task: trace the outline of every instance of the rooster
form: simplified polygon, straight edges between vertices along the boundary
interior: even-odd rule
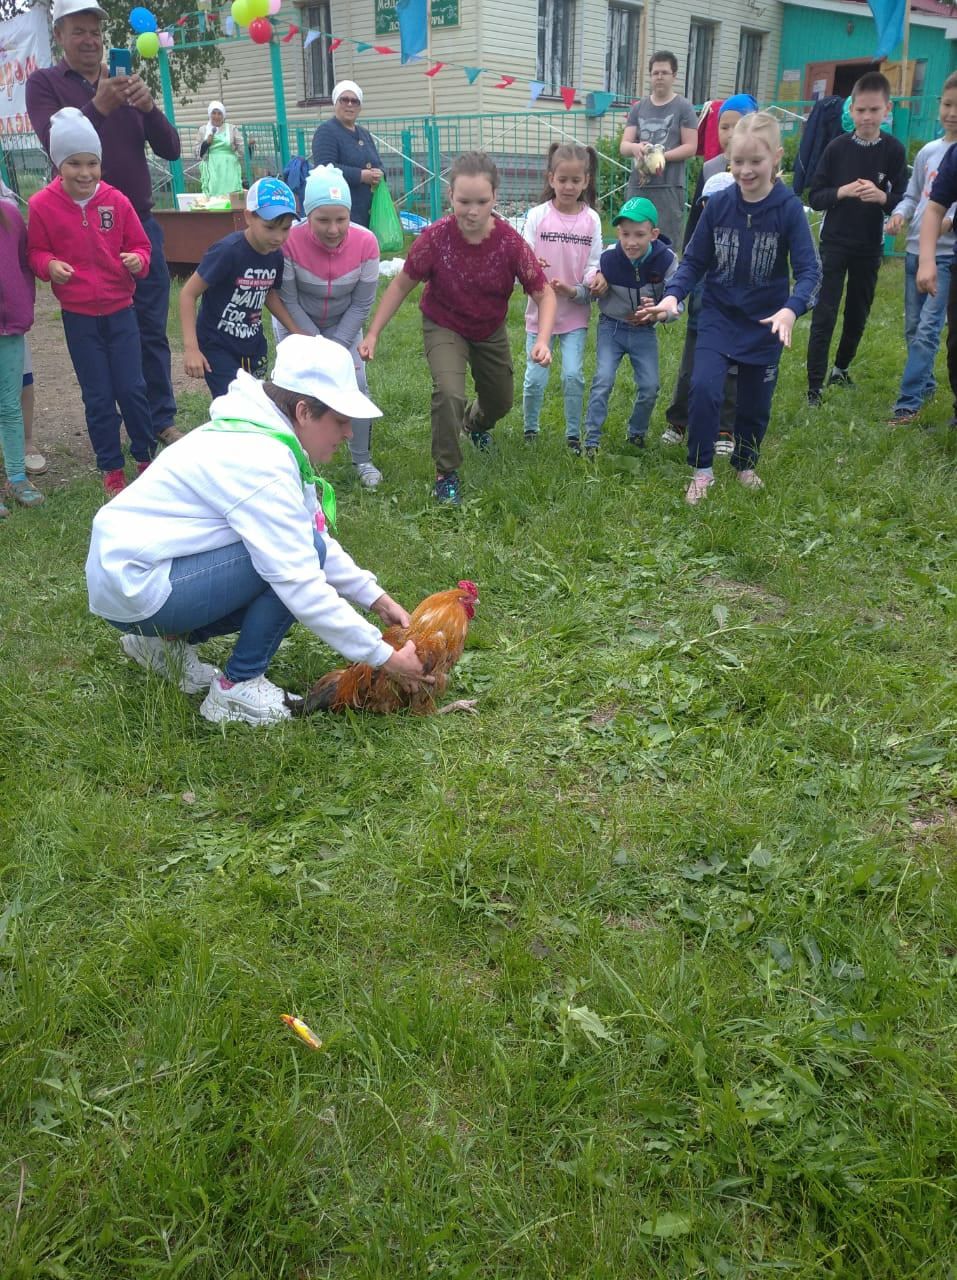
[[[329,672],[316,682],[303,700],[288,704],[295,713],[303,715],[321,710],[336,711],[350,709],[386,714],[407,708],[417,715],[475,710],[475,700],[462,700],[437,708],[434,700],[447,686],[449,674],[463,653],[469,625],[479,601],[477,588],[472,581],[460,581],[457,588],[429,595],[411,613],[409,627],[393,626],[384,632],[383,639],[398,651],[411,639],[426,674],[434,676],[435,684],[409,691],[384,670],[360,663]]]

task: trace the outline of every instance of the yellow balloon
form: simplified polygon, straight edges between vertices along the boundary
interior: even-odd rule
[[[146,59],[150,59],[155,58],[158,54],[160,46],[159,38],[157,32],[144,32],[139,35],[136,40],[136,45],[139,55]]]
[[[269,0],[245,0],[251,20],[268,16],[269,12]]]
[[[238,26],[247,27],[253,19],[248,0],[233,0],[231,7],[231,15]]]

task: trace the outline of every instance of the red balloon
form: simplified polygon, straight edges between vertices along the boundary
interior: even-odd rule
[[[273,30],[272,24],[265,18],[257,18],[250,23],[248,29],[249,35],[253,42],[260,44],[269,43],[272,38]]]

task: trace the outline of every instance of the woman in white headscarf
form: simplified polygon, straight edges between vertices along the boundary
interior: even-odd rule
[[[369,227],[372,193],[384,176],[382,162],[371,134],[356,122],[362,109],[363,91],[353,80],[343,80],[335,85],[332,92],[334,116],[318,127],[312,139],[312,166],[333,165],[343,173],[352,195],[351,222],[364,227]]]
[[[226,195],[242,190],[242,171],[239,155],[243,144],[240,133],[226,122],[226,108],[221,102],[214,101],[209,104],[207,124],[201,128],[197,148],[201,163],[202,192],[206,195]]]

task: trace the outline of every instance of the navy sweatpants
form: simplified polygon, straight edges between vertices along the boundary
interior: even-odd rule
[[[696,347],[690,398],[688,433],[688,463],[694,467],[705,468],[712,466],[728,369],[733,364],[737,364],[737,403],[734,421],[734,450],[730,459],[732,467],[740,471],[754,469],[770,417],[773,394],[777,380],[779,356],[770,364],[762,365],[747,364],[702,345]]]
[[[212,369],[203,375],[213,398],[226,394],[229,384],[236,376],[239,369],[243,369],[258,379],[265,379],[267,375],[267,354],[266,345],[264,340],[262,350],[250,356],[245,356],[208,342],[203,343],[201,350]]]
[[[167,334],[170,292],[170,275],[164,252],[163,230],[153,216],[142,218],[142,224],[151,244],[151,263],[148,275],[136,277],[134,304],[140,337],[142,368],[157,433],[176,423],[176,406],[171,379],[171,353]]]

